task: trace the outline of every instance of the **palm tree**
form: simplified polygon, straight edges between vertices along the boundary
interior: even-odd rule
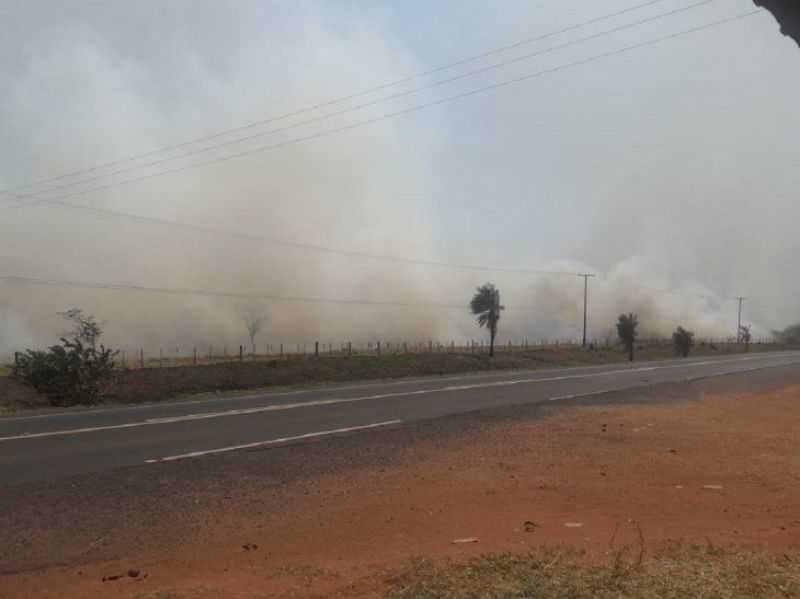
[[[634,350],[636,338],[638,333],[637,328],[639,324],[637,315],[631,313],[626,315],[621,313],[616,326],[619,337],[625,349],[629,355],[629,361],[634,362]]]
[[[505,309],[500,303],[500,292],[492,283],[487,283],[478,288],[470,303],[470,308],[473,314],[477,316],[477,322],[480,327],[488,327],[490,334],[490,357],[494,355],[494,347],[497,330],[497,325],[500,318],[500,312]]]

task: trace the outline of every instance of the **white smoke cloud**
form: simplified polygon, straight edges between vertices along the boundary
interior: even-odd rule
[[[785,323],[798,290],[791,269],[799,245],[792,224],[800,215],[794,196],[800,182],[794,165],[800,54],[772,38],[774,23],[759,21],[546,80],[304,143],[66,200],[284,240],[345,249],[447,261],[587,272],[601,275],[590,283],[590,334],[601,336],[620,312],[639,311],[645,331],[664,335],[680,323],[707,337],[732,333],[735,305],[696,297],[749,295],[748,317],[762,334]],[[478,50],[553,29],[598,12],[591,2],[562,13],[526,3],[510,2],[505,11],[465,12],[461,23],[434,18],[444,7],[430,6],[432,20],[484,36],[450,35],[448,48],[416,57],[389,13],[359,13],[351,6],[283,2],[230,5],[225,3],[167,4],[158,17],[137,6],[70,11],[54,2],[50,19],[16,7],[21,34],[1,40],[0,186],[8,187],[158,148],[360,90]],[[325,254],[103,219],[38,207],[0,213],[0,273],[160,287],[206,289],[244,293],[465,305],[464,311],[263,302],[270,317],[262,343],[383,339],[476,338],[478,333],[466,307],[471,291],[488,279],[498,284],[508,309],[501,322],[502,338],[578,337],[582,318],[582,280],[447,270]],[[1,285],[3,352],[51,339],[61,330],[56,312],[78,305],[106,322],[108,343],[130,347],[236,345],[247,338],[239,314],[246,301]],[[236,146],[239,151],[384,114],[436,96],[421,95]],[[520,66],[523,72],[544,68],[609,47],[601,43]],[[519,73],[505,71],[462,84],[461,89]],[[636,42],[660,31],[654,27],[615,43]],[[678,296],[655,293],[660,287],[679,291]],[[708,8],[698,19],[721,17]],[[695,25],[688,15],[676,25]]]

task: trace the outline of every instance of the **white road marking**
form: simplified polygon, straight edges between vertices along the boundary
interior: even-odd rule
[[[580,379],[630,373],[681,368],[691,368],[715,364],[724,364],[768,357],[762,356],[746,356],[727,360],[710,360],[698,362],[610,370],[606,371],[541,378],[530,378],[449,386],[426,389],[370,395],[346,398],[339,398],[282,404],[215,412],[192,414],[179,416],[149,419],[136,422],[33,433],[4,437],[0,437],[0,442],[56,436],[79,434],[139,427],[169,424],[223,417],[245,415],[302,408],[414,396],[526,384]],[[778,358],[786,356],[775,355],[768,358]]]
[[[152,402],[114,407],[46,413],[23,416],[7,416],[0,419],[0,423],[86,415],[99,413],[108,414],[154,408],[193,405],[278,397],[312,393],[326,393],[367,389],[375,387],[384,387],[403,386],[412,384],[443,383],[464,380],[495,378],[531,372],[531,369],[525,369],[454,376],[441,376],[430,378],[414,378],[391,381],[384,381],[343,386],[332,385],[328,387],[308,388],[289,391],[266,391],[244,395],[237,395],[165,402]],[[784,351],[763,353],[743,358],[716,357],[702,364],[725,363],[739,359],[772,358],[796,356],[797,352]],[[572,372],[592,370],[612,366],[606,364],[563,368],[553,368],[536,370],[540,375],[560,371]],[[691,366],[692,362],[674,358],[674,362],[681,362],[680,366]]]
[[[292,437],[287,437],[252,443],[187,453],[155,459],[147,460],[144,462],[150,464],[155,463],[179,460],[207,455],[278,444],[323,436],[350,432],[394,425],[401,424],[402,420],[393,420],[379,423],[309,433]]]

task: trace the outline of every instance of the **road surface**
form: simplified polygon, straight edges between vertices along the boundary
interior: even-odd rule
[[[523,371],[390,381],[284,392],[245,394],[211,399],[0,418],[0,487],[146,463],[157,469],[159,462],[196,458],[203,455],[278,444],[327,435],[388,426],[469,411],[520,404],[544,402],[663,383],[669,383],[787,365],[800,364],[800,352],[778,352],[723,357],[609,365],[550,370]]]

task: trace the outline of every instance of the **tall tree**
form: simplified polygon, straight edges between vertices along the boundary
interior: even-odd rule
[[[620,315],[616,327],[619,338],[629,355],[629,361],[634,362],[634,353],[635,341],[637,336],[638,318],[634,313]]]
[[[480,327],[488,327],[490,334],[490,356],[494,356],[494,348],[498,323],[500,319],[500,314],[505,308],[500,303],[500,292],[492,283],[486,283],[478,288],[470,303],[470,308],[473,314],[477,316],[476,321]]]

